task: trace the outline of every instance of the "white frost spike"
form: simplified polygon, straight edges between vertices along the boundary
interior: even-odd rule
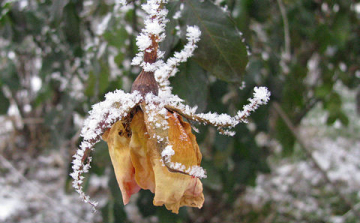
[[[132,60],[131,65],[139,65],[143,62],[144,52],[140,52],[136,54],[136,55]]]
[[[156,70],[158,66],[145,63],[143,63],[143,54],[145,51],[154,50],[152,49],[148,49],[152,44],[152,38],[157,43],[161,42],[165,37],[164,30],[165,32],[165,25],[168,21],[166,17],[168,13],[167,9],[161,8],[161,3],[168,3],[164,0],[149,0],[144,4],[142,6],[143,9],[148,15],[145,20],[144,25],[145,26],[140,33],[137,38],[136,44],[138,47],[140,52],[132,61],[132,65],[140,65],[145,71],[152,72]]]
[[[200,39],[201,32],[199,28],[196,26],[188,26],[187,29],[187,33],[186,35],[189,42],[198,42]]]
[[[193,166],[185,171],[187,173],[192,176],[199,178],[207,178],[206,172],[202,167],[198,166],[194,165],[196,166]]]
[[[175,76],[175,73],[178,71],[176,67],[182,62],[186,62],[188,58],[192,56],[194,51],[197,47],[197,43],[200,39],[201,32],[199,28],[196,26],[188,26],[187,29],[187,34],[186,34],[188,42],[184,47],[184,49],[179,52],[175,52],[173,57],[169,58],[166,63],[159,67],[155,72],[155,78],[158,82],[161,90],[166,92],[166,94],[167,94],[171,93],[169,87],[170,82],[168,80],[171,76]]]
[[[121,90],[117,90],[114,92],[110,92],[105,95],[105,101],[93,105],[92,110],[89,112],[90,116],[85,120],[84,125],[81,131],[81,135],[84,139],[86,141],[92,140],[99,136],[99,125],[102,124],[101,128],[109,128],[113,123],[126,115],[141,99],[141,95],[136,92],[130,94],[126,93]]]
[[[148,35],[146,35],[142,33],[141,34],[137,36],[136,41],[137,46],[138,46],[140,51],[143,51],[149,47],[152,43],[152,42]]]
[[[259,105],[261,104],[265,104],[269,101],[270,97],[270,93],[266,87],[255,87],[254,90],[254,100],[257,100]]]
[[[81,135],[83,138],[79,148],[74,156],[73,164],[72,168],[73,172],[69,175],[74,179],[73,186],[80,195],[83,201],[92,205],[95,211],[97,203],[90,200],[88,196],[83,191],[82,183],[84,178],[82,174],[87,172],[90,168],[91,157],[89,156],[86,158],[85,155],[87,151],[93,150],[93,146],[100,140],[101,135],[117,121],[126,116],[141,100],[141,95],[136,92],[129,94],[117,89],[115,92],[111,92],[105,95],[106,100],[94,105],[89,113],[91,115],[85,120],[84,125],[81,131]],[[87,164],[85,163],[85,157]]]
[[[241,122],[247,123],[246,119],[250,114],[251,112],[256,110],[259,106],[265,104],[269,101],[270,97],[270,93],[266,87],[254,87],[254,98],[249,99],[250,103],[244,106],[242,111],[238,111],[236,116],[232,117],[228,114],[206,113],[195,114],[196,109],[183,104],[179,101],[177,96],[167,96],[167,103],[168,108],[176,111],[183,116],[188,119],[206,124],[210,124],[214,126],[218,127],[222,134],[233,136],[234,132],[226,130],[222,130],[222,128],[233,128]]]
[[[165,162],[170,162],[171,158],[171,155],[172,157],[175,153],[175,151],[173,150],[171,145],[167,145],[169,146],[166,146],[164,150],[162,151],[161,155],[163,158]]]
[[[269,101],[271,93],[270,93],[266,87],[255,87],[254,90],[254,98],[250,98],[249,101],[251,102],[243,107],[243,111],[238,111],[237,115],[235,117],[238,121],[242,122],[247,123],[247,122],[246,118],[250,115],[251,112],[256,110],[259,106],[265,104]]]

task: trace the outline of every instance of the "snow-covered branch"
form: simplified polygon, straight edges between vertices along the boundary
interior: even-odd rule
[[[141,96],[136,92],[129,94],[117,89],[115,92],[111,92],[105,95],[105,101],[99,103],[94,105],[89,113],[89,117],[86,119],[83,127],[81,133],[83,140],[81,143],[79,148],[74,156],[71,177],[74,179],[73,186],[80,195],[83,201],[90,204],[95,208],[97,203],[93,201],[90,201],[89,197],[83,191],[82,183],[84,178],[82,175],[88,172],[92,159],[90,154],[95,144],[100,141],[101,135],[117,121],[128,115],[132,108],[141,100]]]
[[[168,98],[169,102],[166,108],[177,112],[186,118],[200,123],[207,124],[217,127],[220,133],[227,135],[232,136],[236,133],[225,129],[232,129],[241,122],[247,123],[247,117],[261,105],[265,104],[269,101],[270,97],[270,93],[266,87],[254,87],[254,97],[249,99],[248,99],[250,103],[244,106],[242,111],[238,111],[236,116],[232,117],[229,114],[205,113],[196,114],[197,107],[192,108],[187,105],[184,105],[181,100],[177,97]]]
[[[197,43],[200,39],[201,32],[199,28],[196,26],[188,26],[187,29],[187,33],[186,35],[188,42],[184,47],[184,49],[179,52],[175,52],[173,57],[169,58],[166,63],[163,63],[155,72],[155,78],[159,84],[160,85],[160,89],[164,91],[165,92],[169,93],[171,92],[171,88],[169,87],[170,83],[168,79],[172,76],[175,76],[175,74],[178,70],[176,67],[182,62],[186,62],[188,58],[192,56],[194,51],[197,47]]]

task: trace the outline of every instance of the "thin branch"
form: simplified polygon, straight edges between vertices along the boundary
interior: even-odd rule
[[[130,39],[129,49],[130,48],[129,53],[131,58],[134,58],[135,54],[136,43],[135,42],[137,41],[133,40],[136,38],[131,38],[139,33],[137,23],[137,5],[135,1],[133,1],[133,7],[132,22],[132,31],[133,29],[132,37],[128,39]]]
[[[166,108],[171,111],[176,112],[187,119],[190,120],[201,123],[208,125],[211,125],[220,128],[219,131],[221,128],[225,128],[232,127],[231,124],[227,123],[220,126],[215,124],[204,118],[197,116],[199,115],[194,114],[190,115],[184,112],[183,111],[182,109],[169,105],[165,105],[165,109]]]
[[[297,132],[295,127],[287,115],[281,107],[277,102],[273,103],[275,111],[280,115],[280,116],[287,126],[290,131],[296,139],[300,146],[303,150],[308,158],[313,162],[314,166],[321,174],[326,182],[330,185],[331,185],[334,191],[350,210],[356,216],[360,219],[360,212],[356,211],[355,204],[342,193],[340,188],[333,182],[332,181],[328,175],[328,174],[320,165],[313,155],[309,146],[305,144],[304,140],[301,138]]]
[[[289,31],[289,26],[288,19],[286,15],[286,10],[284,5],[283,4],[282,0],[277,0],[278,6],[279,4],[280,11],[284,25],[284,32],[285,48],[286,60],[291,60],[290,59],[291,53],[290,36]],[[289,61],[285,61],[287,62]]]
[[[316,98],[315,99],[311,99],[306,102],[306,107],[297,114],[294,120],[295,120],[295,124],[300,122],[312,108],[316,105],[317,105],[320,100],[321,99]]]
[[[24,124],[34,125],[38,124],[42,124],[44,123],[44,119],[42,118],[30,117],[32,118],[24,118],[23,121]]]

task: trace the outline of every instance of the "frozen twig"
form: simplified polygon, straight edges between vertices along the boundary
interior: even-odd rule
[[[168,59],[166,63],[165,63],[155,71],[155,77],[160,86],[160,89],[167,93],[168,93],[172,90],[169,87],[170,82],[167,80],[171,77],[176,75],[174,74],[178,71],[176,67],[182,62],[186,62],[188,58],[192,56],[194,51],[197,47],[197,43],[200,39],[201,32],[199,28],[196,26],[188,26],[187,29],[187,33],[186,35],[188,42],[184,47],[184,49],[179,52],[175,52],[174,56]]]
[[[236,133],[228,130],[223,130],[226,128],[230,129],[233,128],[240,123],[247,123],[247,119],[250,115],[252,111],[254,111],[261,105],[265,104],[269,101],[270,97],[270,93],[266,87],[254,87],[254,97],[249,99],[250,103],[244,106],[242,111],[238,111],[234,118],[227,114],[208,113],[204,113],[196,114],[196,107],[192,108],[186,105],[183,105],[180,100],[175,100],[171,103],[166,106],[169,110],[172,110],[177,112],[186,118],[194,121],[215,126],[221,133],[227,135],[232,136]]]
[[[74,156],[73,165],[73,171],[70,176],[74,179],[73,186],[80,195],[83,201],[92,205],[95,211],[97,203],[93,201],[90,201],[89,197],[83,191],[82,183],[84,178],[83,174],[88,172],[92,159],[90,154],[95,144],[100,141],[101,135],[117,121],[125,117],[136,104],[141,100],[141,96],[136,92],[128,94],[120,90],[109,93],[105,95],[106,100],[94,105],[92,110],[90,112],[90,116],[86,119],[83,127],[81,133],[83,140],[79,148]]]

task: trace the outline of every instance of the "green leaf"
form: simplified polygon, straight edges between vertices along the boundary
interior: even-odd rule
[[[96,82],[96,76],[91,72],[89,75],[87,82],[87,86],[85,90],[85,92],[84,92],[87,97],[92,97],[94,95]]]
[[[171,79],[171,83],[173,87],[173,92],[178,95],[183,99],[191,106],[198,106],[198,110],[201,112],[205,110],[207,105],[207,98],[209,89],[208,84],[208,80],[206,76],[206,73],[200,66],[193,62],[189,61],[188,63],[181,65],[179,69],[181,71],[175,77]]]
[[[11,60],[5,60],[5,63],[8,65],[2,71],[1,75],[0,75],[2,83],[10,88],[11,91],[14,91],[20,89],[20,80],[17,71],[15,63]]]
[[[315,96],[321,98],[325,98],[329,93],[330,95],[330,93],[332,89],[332,84],[326,84],[328,83],[321,85],[315,88]]]
[[[329,115],[326,122],[327,125],[333,125],[337,119],[338,117],[338,113],[336,112],[331,112],[330,110]]]
[[[9,98],[6,98],[1,89],[0,87],[0,115],[5,114],[6,114],[8,109],[10,105],[10,103],[8,99]]]
[[[212,161],[203,160],[201,164],[201,165],[207,172],[208,177],[201,180],[202,182],[205,186],[214,190],[221,188],[221,177],[219,173],[219,169],[218,168],[214,166]]]
[[[118,56],[115,56],[114,60],[115,62],[118,66],[119,68],[120,66],[124,60],[125,56],[124,53],[120,52],[116,55]]]
[[[121,27],[115,30],[106,31],[103,35],[104,39],[108,42],[108,44],[117,48],[117,49],[121,49],[125,44],[125,41],[121,41],[121,40],[128,39],[128,35],[129,36],[125,28],[123,27]]]
[[[240,82],[245,70],[248,60],[246,46],[243,42],[244,41],[240,33],[232,21],[220,8],[209,1],[201,2],[197,0],[186,0],[184,3],[184,8],[180,22],[183,24],[182,30],[184,34],[187,25],[197,25],[200,29],[202,33],[200,42],[198,44],[198,49],[195,50],[194,55],[194,59],[205,69],[220,79],[230,82]]]
[[[215,147],[214,157],[213,155],[214,162],[214,166],[220,168],[224,166],[228,160],[228,158],[232,155],[233,149],[234,139],[223,135],[218,134],[215,136],[214,149]]]
[[[102,94],[106,93],[106,89],[108,88],[109,84],[109,77],[110,71],[108,65],[103,62],[100,63],[101,70],[99,76],[99,93]]]
[[[339,45],[342,47],[345,45],[348,40],[351,33],[351,27],[349,15],[345,13],[338,13],[335,19],[335,23],[333,28],[335,36],[337,40]]]
[[[291,155],[293,153],[294,149],[295,140],[296,140],[292,134],[291,133],[284,121],[282,119],[278,119],[276,123],[276,137],[281,144],[282,146],[282,155],[287,156]]]
[[[173,19],[173,17],[177,11],[179,11],[180,6],[181,2],[169,2],[166,7],[169,12],[167,17],[169,21],[166,26],[165,30],[166,38],[160,44],[160,49],[165,52],[165,58],[169,57],[170,54],[172,49],[179,43],[180,39],[178,35],[177,34],[176,26],[180,25],[179,24],[178,20]]]
[[[341,96],[338,93],[334,92],[330,92],[329,97],[323,102],[324,108],[330,112],[340,112],[342,104]]]
[[[147,217],[152,215],[156,212],[157,208],[156,206],[152,205],[154,195],[148,190],[141,190],[139,193],[139,198],[138,198],[136,203],[142,216]]]
[[[179,223],[184,222],[183,219],[185,220],[187,216],[186,217],[187,213],[184,207],[180,208],[179,210],[179,214],[175,214],[166,209],[164,206],[160,206],[162,207],[157,207],[156,216],[157,216],[159,220],[157,221],[160,223],[166,223],[170,222]]]
[[[313,38],[314,42],[318,42],[320,49],[321,52],[325,52],[328,46],[334,43],[334,38],[332,32],[328,26],[324,24],[317,26],[314,33]]]
[[[349,124],[349,120],[347,116],[344,112],[340,110],[340,108],[336,110],[329,110],[329,115],[327,119],[327,125],[332,125],[338,120],[340,121],[342,125],[347,126]]]
[[[93,96],[94,95],[101,95],[105,93],[110,84],[109,79],[109,72],[110,74],[109,68],[105,62],[101,61],[97,61],[93,63],[94,69],[94,70],[89,73],[89,76],[87,82],[87,86],[85,90],[85,95],[89,97]]]
[[[69,2],[64,8],[63,16],[65,17],[63,19],[64,23],[64,27],[63,27],[66,38],[66,40],[70,45],[74,52],[76,56],[81,56],[82,52],[81,45],[82,38],[81,25],[81,19],[79,16],[78,5],[79,7],[78,3]],[[56,26],[56,22],[54,25]]]
[[[349,119],[345,113],[341,111],[340,113],[339,111],[338,118],[342,124],[342,125],[347,126],[348,126],[349,122]]]
[[[105,206],[102,210],[103,222],[113,223],[114,222],[127,222],[126,219],[127,219],[126,214],[124,210],[124,208],[121,191],[120,191],[112,166],[111,168],[111,176],[109,180],[108,185],[110,190],[111,196],[109,196],[109,201],[107,205],[108,207]]]
[[[61,19],[63,15],[64,11],[64,7],[68,4],[69,0],[54,0],[56,1],[52,1],[51,7],[50,12],[51,10],[51,20],[53,20],[55,22],[59,22]]]
[[[35,13],[31,12],[27,12],[23,14],[26,20],[26,24],[27,28],[32,35],[37,35],[41,34],[42,27],[44,26],[43,21],[42,22],[41,18],[38,18]]]

